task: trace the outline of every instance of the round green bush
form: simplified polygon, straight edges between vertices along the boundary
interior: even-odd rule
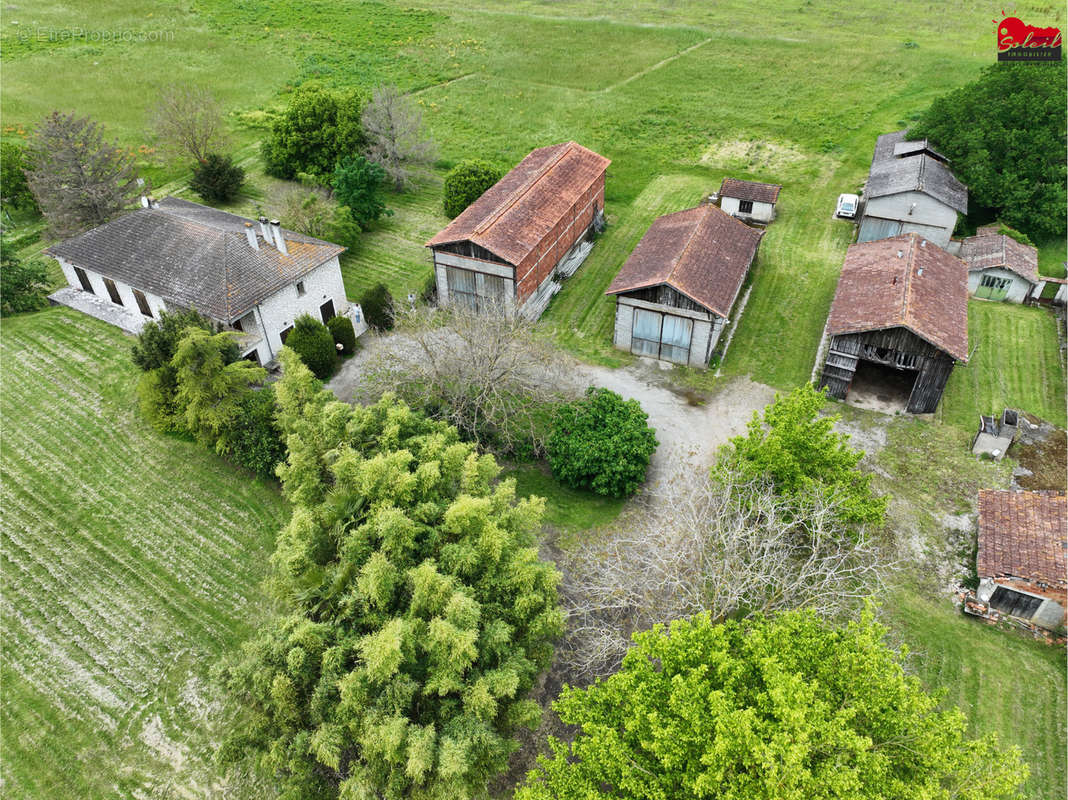
[[[345,355],[349,355],[355,352],[357,348],[357,341],[354,329],[351,320],[343,316],[336,316],[327,321],[327,326],[332,336],[335,343],[343,346],[341,352]]]
[[[457,216],[476,200],[488,189],[501,179],[502,171],[486,161],[475,159],[462,161],[447,173],[443,187],[443,204],[446,215],[452,218]]]
[[[286,339],[285,345],[295,351],[316,377],[322,380],[328,378],[332,373],[336,364],[337,354],[333,337],[329,329],[321,322],[306,314],[297,318],[293,329]]]
[[[377,330],[391,330],[394,326],[394,317],[393,310],[394,302],[391,294],[384,283],[378,283],[364,293],[360,300],[365,319],[369,325]]]
[[[194,166],[190,187],[201,197],[210,202],[223,202],[231,200],[240,192],[245,180],[245,174],[242,168],[235,165],[230,157],[216,154],[211,154]]]
[[[563,405],[558,409],[546,447],[550,466],[555,477],[565,485],[613,497],[625,497],[634,494],[644,482],[650,459],[658,444],[654,430],[647,425],[648,416],[635,399],[624,400],[620,395],[605,388],[589,387],[584,398]]]

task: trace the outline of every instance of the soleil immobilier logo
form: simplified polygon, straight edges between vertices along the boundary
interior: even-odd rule
[[[1027,24],[1017,17],[1005,16],[999,24],[996,20],[997,57],[999,61],[1059,61],[1062,57],[1062,40],[1061,31],[1055,27],[1041,28]]]

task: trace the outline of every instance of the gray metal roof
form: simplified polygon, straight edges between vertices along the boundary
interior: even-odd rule
[[[284,254],[259,236],[259,224],[254,224],[259,250],[250,247],[245,233],[247,218],[177,198],[165,198],[152,208],[136,210],[96,228],[48,248],[47,253],[182,306],[193,307],[218,321],[231,322],[245,314],[261,301],[343,252],[344,247],[283,229],[288,254]]]
[[[876,198],[911,191],[922,191],[963,214],[967,214],[967,187],[956,178],[943,162],[945,158],[930,148],[927,140],[907,141],[907,130],[901,130],[881,135],[877,138],[865,193],[865,198]]]

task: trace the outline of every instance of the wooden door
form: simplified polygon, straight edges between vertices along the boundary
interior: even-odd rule
[[[324,324],[328,323],[330,319],[336,316],[334,305],[332,300],[329,300],[320,306],[321,317]]]

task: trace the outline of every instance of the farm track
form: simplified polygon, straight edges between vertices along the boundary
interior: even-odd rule
[[[197,782],[187,774],[176,780],[174,770],[208,770],[207,752],[186,720],[174,720],[180,704],[160,702],[201,679],[210,663],[233,646],[264,606],[258,587],[274,533],[285,512],[276,490],[240,474],[194,444],[158,436],[142,423],[132,400],[135,372],[128,359],[129,339],[110,327],[60,308],[5,323],[0,355],[3,372],[2,550],[0,554],[3,588],[0,610],[4,627],[3,765],[5,797],[124,796],[132,790],[149,791],[171,780],[187,786]]]

